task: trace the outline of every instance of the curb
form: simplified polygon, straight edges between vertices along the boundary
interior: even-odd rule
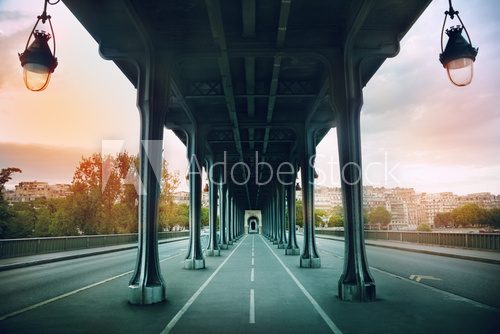
[[[384,245],[372,243],[368,241],[365,241],[365,245],[384,248],[393,249],[410,252],[432,255],[447,257],[473,261],[486,263],[500,265],[500,260],[482,258],[473,256],[462,255],[425,250],[416,249],[403,247],[399,247],[396,245]],[[317,234],[316,237],[324,239],[332,240],[340,242],[344,242],[345,240],[321,235]]]
[[[0,272],[9,270],[50,263],[69,260],[87,257],[96,255],[100,255],[105,254],[138,248],[135,244],[134,246],[124,246],[124,247],[85,253],[56,257],[52,258],[48,258],[26,262],[22,262],[9,264],[5,265],[0,265]],[[174,240],[166,239],[158,242],[161,244],[186,240],[190,237],[181,237]]]

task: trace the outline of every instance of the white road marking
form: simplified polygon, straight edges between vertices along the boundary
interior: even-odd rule
[[[251,271],[251,276],[250,281],[253,282],[254,282],[254,268],[252,268]]]
[[[251,265],[254,266],[254,258],[252,258],[252,260]]]
[[[468,303],[474,306],[496,312],[498,311],[498,309],[488,305],[480,303],[468,298],[460,296],[450,292],[436,288],[426,284],[416,282],[405,277],[394,274],[381,269],[369,266],[371,270],[377,271],[396,278],[403,280],[408,282],[428,289],[442,294],[451,299]]]
[[[411,278],[404,277],[381,269],[371,266],[370,265],[370,269],[390,276],[396,278],[400,279],[419,286],[433,291],[441,294],[453,300],[465,302],[479,308],[486,309],[495,312],[499,310],[493,307],[473,300],[450,292],[433,287],[424,283],[418,283]],[[332,252],[326,251],[325,252],[333,254]],[[344,258],[339,256],[335,256],[339,258]]]
[[[254,251],[252,251],[252,257],[254,257]]]
[[[416,280],[414,281],[419,282],[423,279],[432,280],[442,280],[442,279],[431,276],[419,275],[412,274],[409,278],[411,280]]]
[[[341,334],[341,331],[321,307],[300,282],[295,276],[275,253],[270,246],[264,243],[282,266],[292,279],[299,288],[303,293],[326,323],[333,333]]]
[[[7,319],[37,308],[62,299],[78,293],[92,288],[108,282],[113,280],[127,275],[133,273],[133,270],[131,270],[95,283],[91,284],[75,290],[62,294],[53,298],[48,299],[19,310],[10,313],[5,315],[0,316],[0,322]],[[161,262],[174,258],[182,254],[177,254],[166,258],[160,261]]]
[[[255,322],[255,310],[254,293],[254,289],[251,289],[250,292],[250,307],[249,318],[249,322],[250,324],[254,324]]]
[[[170,321],[165,328],[160,332],[163,334],[169,333],[184,314],[194,302],[201,293],[225,264],[231,257],[235,252],[243,243],[239,243],[238,245],[229,255],[217,268],[212,274],[202,285],[190,298],[186,303],[177,313]],[[246,235],[245,238],[246,240]]]

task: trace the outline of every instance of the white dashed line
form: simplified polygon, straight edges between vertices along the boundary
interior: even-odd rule
[[[250,292],[250,305],[249,322],[251,324],[255,324],[255,310],[254,293],[254,289],[251,289]]]
[[[254,258],[252,258],[251,265],[254,266]]]
[[[253,282],[254,282],[254,268],[251,269],[251,274],[250,281]]]

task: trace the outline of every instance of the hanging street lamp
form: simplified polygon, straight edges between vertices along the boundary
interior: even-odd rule
[[[479,49],[473,47],[468,32],[459,15],[459,12],[454,10],[452,6],[451,0],[449,0],[449,10],[445,12],[445,16],[441,33],[441,53],[439,56],[440,61],[446,69],[450,81],[457,86],[465,86],[471,83],[473,76],[473,64]],[[443,38],[446,21],[448,16],[453,20],[456,15],[461,25],[453,26],[446,30],[449,39],[443,51]],[[468,41],[462,36],[462,31],[465,31]]]
[[[24,82],[27,88],[32,91],[42,91],[47,87],[51,76],[58,64],[55,54],[56,49],[55,36],[51,21],[51,16],[47,14],[47,4],[56,5],[60,0],[51,3],[49,0],[44,0],[44,8],[43,13],[39,16],[30,34],[24,52],[18,55],[23,69],[23,74]],[[36,29],[41,20],[44,25],[48,20],[51,33]],[[51,37],[53,38],[53,53],[50,48],[48,42]],[[33,36],[34,41],[29,44]]]

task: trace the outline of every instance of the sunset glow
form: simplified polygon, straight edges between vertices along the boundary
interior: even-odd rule
[[[474,68],[474,79],[470,86],[459,88],[451,84],[446,73],[439,61],[439,37],[443,14],[447,7],[447,0],[435,0],[427,9],[402,41],[400,54],[395,58],[387,60],[364,89],[364,104],[362,116],[364,167],[371,166],[365,183],[390,187],[413,187],[418,191],[440,192],[451,191],[459,194],[487,191],[500,194],[500,108],[498,104],[500,80],[499,42],[500,30],[498,23],[500,4],[497,0],[454,1],[464,19],[475,46],[479,46],[479,53]],[[0,1],[0,57],[3,65],[0,69],[0,167],[16,166],[24,172],[15,176],[10,185],[26,180],[70,183],[76,165],[81,156],[100,151],[102,140],[124,140],[127,151],[136,154],[139,143],[139,120],[134,87],[113,63],[99,57],[97,44],[62,2],[49,8],[56,34],[58,66],[50,80],[50,85],[42,92],[33,93],[24,87],[23,74],[17,54],[23,50],[37,16],[42,10],[43,2],[38,0]],[[336,134],[333,129],[319,145],[317,164],[327,174],[321,184],[338,186],[338,167],[330,174],[331,165],[337,163]],[[186,169],[185,148],[171,132],[166,131],[165,153],[171,167],[184,175]],[[393,169],[394,178],[386,179],[386,168]]]

